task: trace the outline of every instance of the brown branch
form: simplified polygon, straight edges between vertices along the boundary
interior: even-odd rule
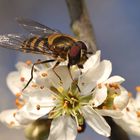
[[[80,39],[84,41],[88,44],[89,50],[95,52],[97,49],[96,44],[95,37],[91,23],[89,17],[85,4],[85,1],[83,0],[66,0],[67,6],[69,10],[69,12],[71,19],[71,27],[75,35]],[[107,121],[111,128],[111,136],[108,138],[111,140],[129,140],[129,138],[126,132],[113,121],[110,117],[106,117],[106,121]]]
[[[89,17],[86,6],[85,7],[85,3],[84,0],[66,0],[67,5],[69,10],[69,12],[71,19],[71,27],[73,31],[77,38],[86,42],[90,51],[95,52],[97,49],[96,45],[95,36],[93,32],[93,30]]]
[[[106,121],[107,121],[111,128],[111,135],[110,138],[109,136],[110,140],[129,140],[128,134],[119,126],[112,120],[113,119],[109,117],[105,117]]]

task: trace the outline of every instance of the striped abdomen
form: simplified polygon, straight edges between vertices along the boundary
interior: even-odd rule
[[[29,52],[31,50],[44,52],[48,50],[48,38],[35,36],[33,37],[32,37],[28,39],[23,42],[22,48],[28,50],[29,48]]]

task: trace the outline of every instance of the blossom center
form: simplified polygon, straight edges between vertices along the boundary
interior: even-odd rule
[[[63,103],[62,103],[64,108],[67,109],[71,110],[76,109],[79,105],[79,99],[75,96],[70,95],[72,94],[68,94],[68,96],[63,98]]]
[[[103,104],[99,106],[101,107],[98,108],[107,109],[117,109],[115,105],[114,104],[114,99],[119,95],[120,91],[120,89],[119,84],[115,83],[108,83],[110,84],[105,84],[105,85],[107,88],[107,97]]]

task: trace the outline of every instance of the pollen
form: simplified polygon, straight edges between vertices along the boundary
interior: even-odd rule
[[[83,126],[78,126],[77,129],[78,132],[81,132],[83,128],[81,127]]]
[[[24,106],[25,102],[18,99],[17,100],[16,98],[15,103],[18,109],[22,108]]]
[[[46,73],[42,73],[41,76],[43,77],[47,77],[49,75]]]
[[[37,62],[41,62],[41,59],[38,59]]]
[[[25,63],[28,65],[31,65],[32,63],[32,61],[31,60],[27,60]]]
[[[20,97],[22,95],[19,91],[19,93],[16,93],[16,97]]]
[[[34,88],[38,87],[37,86],[37,84],[32,84],[31,86]]]
[[[108,109],[108,107],[106,106],[102,106],[102,109]]]
[[[101,89],[102,87],[101,82],[99,85],[98,83],[98,88]]]
[[[128,92],[128,96],[131,97],[132,97],[132,93],[130,92]]]
[[[37,105],[36,108],[38,110],[40,110],[40,105]]]
[[[115,83],[111,83],[113,84],[109,84],[109,86],[110,88],[119,89],[119,84]]]
[[[23,78],[22,76],[20,79],[21,82],[24,82],[25,80],[24,76]]]
[[[119,108],[115,105],[113,105],[113,109],[116,110]]]
[[[135,112],[137,113],[137,117],[140,118],[140,111]]]
[[[63,105],[65,109],[68,105],[68,101],[64,101],[64,105]]]
[[[131,110],[127,107],[126,106],[126,111],[129,112]]]
[[[84,84],[86,83],[82,82],[82,86],[86,85]]]
[[[15,117],[16,113],[15,111],[13,114],[13,117]]]
[[[41,87],[40,85],[40,89],[43,89],[44,88],[43,84]]]
[[[11,121],[9,124],[10,128],[11,127],[16,123],[13,121]]]
[[[136,86],[136,88],[135,88],[137,92],[140,92],[140,86]]]

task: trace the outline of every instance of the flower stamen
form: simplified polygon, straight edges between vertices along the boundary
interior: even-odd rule
[[[23,78],[22,76],[20,79],[21,82],[24,82],[25,80],[24,76]]]
[[[44,72],[44,73],[41,74],[42,77],[47,77],[48,75],[48,74]]]
[[[135,112],[137,113],[137,117],[140,118],[140,111]]]
[[[40,105],[37,105],[36,108],[38,110],[40,110]]]
[[[28,65],[31,65],[32,63],[32,61],[31,60],[27,60],[25,63]]]

